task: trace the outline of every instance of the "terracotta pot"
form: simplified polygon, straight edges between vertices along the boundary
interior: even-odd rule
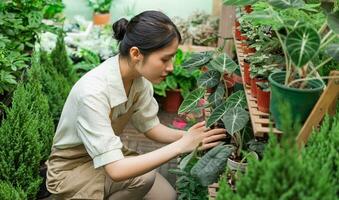
[[[227,95],[229,96],[233,93],[234,89],[235,82],[233,78],[232,80],[232,77],[230,77],[226,74],[225,73],[223,77],[224,81],[225,87],[227,90]]]
[[[254,48],[250,48],[248,44],[244,43],[242,43],[241,46],[242,49],[244,54],[246,54],[255,53],[256,51],[256,49]]]
[[[269,113],[270,99],[270,92],[268,91],[264,91],[259,87],[257,87],[257,102],[259,111],[267,113]]]
[[[100,14],[102,13],[94,13],[93,16],[93,23],[96,25],[105,25],[109,23],[110,21],[110,17],[111,17],[110,13]]]
[[[247,13],[251,13],[253,10],[251,5],[246,5],[244,8],[245,12]]]
[[[246,62],[245,61],[243,65],[244,69],[244,76],[245,84],[249,85],[249,86],[251,85],[250,70],[250,64]]]
[[[171,90],[166,92],[166,96],[163,102],[163,104],[162,106],[164,111],[171,113],[175,113],[179,111],[178,110],[183,100],[183,97],[181,95],[180,90],[176,89],[177,90]]]
[[[261,82],[267,82],[268,80],[256,78],[252,78],[254,79],[251,78],[251,95],[254,97],[257,97],[257,87],[256,83]]]
[[[241,34],[240,30],[239,29],[235,29],[235,38],[240,41],[241,41],[242,38],[240,37],[242,37]]]

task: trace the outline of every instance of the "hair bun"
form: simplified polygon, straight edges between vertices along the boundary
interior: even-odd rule
[[[119,41],[121,41],[123,38],[126,32],[128,23],[128,20],[124,18],[122,18],[120,19],[114,23],[112,27],[114,34],[114,38]]]

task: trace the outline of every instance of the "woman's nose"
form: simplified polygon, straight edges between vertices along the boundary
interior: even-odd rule
[[[166,68],[167,73],[168,72],[172,72],[174,68],[173,63],[169,63]]]

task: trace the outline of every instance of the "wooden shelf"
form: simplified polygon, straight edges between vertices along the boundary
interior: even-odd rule
[[[257,137],[262,137],[271,132],[270,127],[272,127],[272,132],[276,134],[281,134],[283,133],[279,130],[275,128],[274,122],[271,121],[268,113],[265,113],[258,110],[257,101],[257,99],[251,95],[251,93],[250,86],[246,85],[244,78],[244,70],[243,66],[244,60],[246,57],[243,52],[240,46],[241,42],[235,39],[235,36],[234,39],[237,55],[239,65],[243,82],[244,86],[244,90],[246,95],[246,99],[248,104],[248,108],[250,116],[253,129],[254,136]],[[247,54],[250,55],[252,54]]]

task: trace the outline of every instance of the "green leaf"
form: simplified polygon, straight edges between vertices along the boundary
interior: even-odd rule
[[[191,174],[198,179],[203,186],[207,186],[218,181],[219,176],[224,172],[227,163],[227,159],[235,149],[234,146],[230,145],[225,146],[223,145],[218,145],[209,151],[195,164],[191,170]]]
[[[182,104],[180,105],[178,113],[180,114],[185,112],[189,112],[190,110],[195,108],[197,105],[200,99],[204,96],[205,90],[204,88],[198,88],[195,90],[185,98]]]
[[[236,107],[245,108],[246,106],[246,101],[245,94],[243,91],[239,91],[234,93],[226,99],[225,103],[224,103],[220,105],[215,109],[213,111],[207,121],[206,126],[209,127],[215,123],[225,115],[228,111],[228,109],[233,108],[238,108]]]
[[[191,56],[191,57],[182,64],[182,67],[186,68],[191,69],[191,70],[204,65],[209,62],[212,58],[213,54],[213,52],[209,51],[205,51],[207,52],[193,53]]]
[[[325,52],[329,55],[334,59],[339,62],[339,44],[332,44],[327,47]]]
[[[217,71],[213,70],[210,70],[202,75],[198,80],[198,84],[200,87],[204,87],[211,88],[215,87],[220,81],[221,74]]]
[[[318,50],[320,46],[320,37],[317,32],[313,28],[309,27],[303,27],[298,27],[290,33],[288,35],[286,39],[286,45],[287,51],[290,57],[293,62],[297,67],[301,67],[308,63],[317,53]]]
[[[334,33],[339,34],[339,10],[337,10],[337,11],[333,13],[328,15],[328,25]]]
[[[209,66],[223,74],[224,72],[231,74],[236,70],[238,66],[237,65],[226,53],[223,53],[216,58],[212,60],[211,61]]]
[[[225,0],[222,2],[226,5],[231,5],[240,6],[251,5],[258,1],[259,0]]]
[[[228,109],[226,113],[223,117],[223,121],[225,128],[226,129],[228,133],[232,135],[238,131],[239,131],[245,127],[249,119],[249,115],[247,111],[242,108],[238,107],[234,107],[236,108],[232,108]]]
[[[269,3],[274,7],[281,9],[292,8],[300,8],[304,7],[305,3],[303,0],[268,0],[268,4]]]
[[[208,97],[208,102],[214,107],[215,107],[221,104],[223,100],[225,92],[224,85],[221,83],[220,82],[215,92]]]
[[[166,83],[170,89],[176,89],[177,87],[177,83],[175,77],[171,75],[170,75],[166,77]]]
[[[195,154],[194,150],[193,152],[192,152],[186,156],[180,161],[179,167],[182,171],[183,170],[187,167],[188,164],[192,159]]]

